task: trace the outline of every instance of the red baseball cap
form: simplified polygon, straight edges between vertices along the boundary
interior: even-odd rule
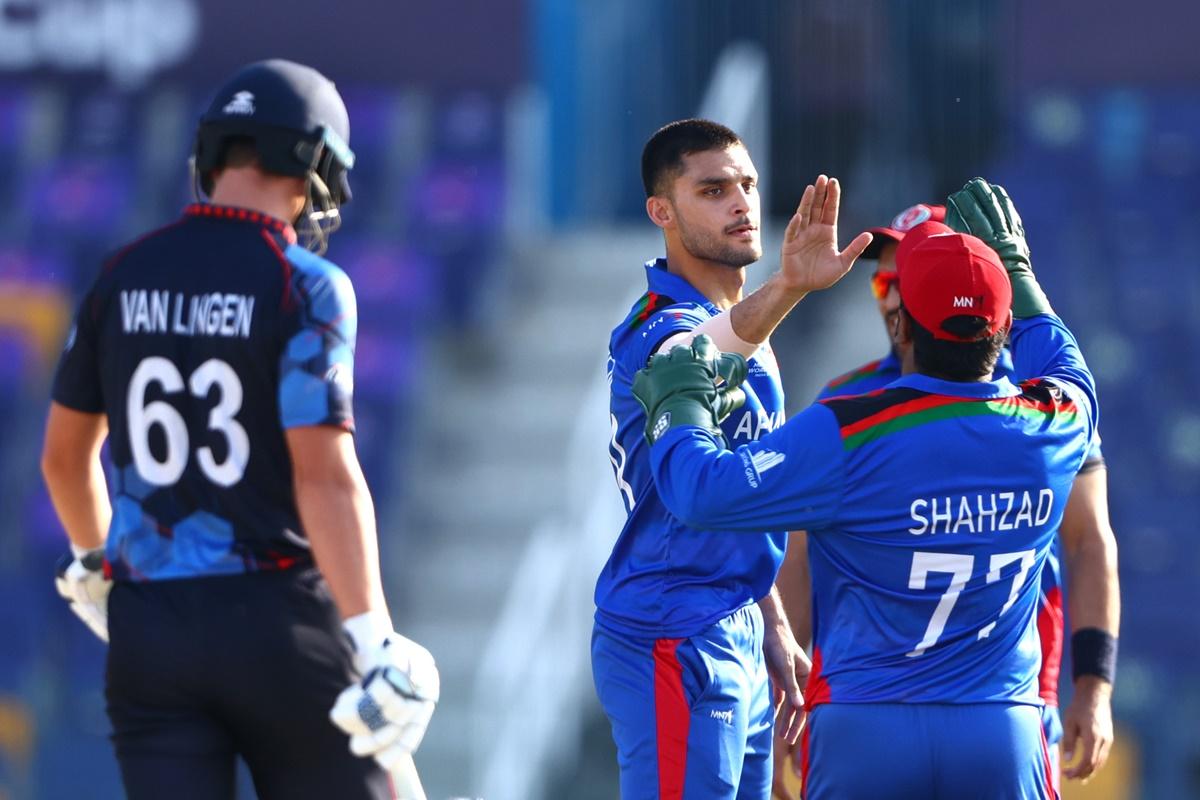
[[[956,232],[940,222],[926,221],[907,231],[897,251],[896,258],[901,302],[913,318],[938,339],[953,341],[971,341],[944,330],[941,325],[951,317],[962,315],[980,316],[988,322],[987,330],[978,338],[994,335],[1007,324],[1011,312],[1012,290],[1009,277],[998,255],[986,243],[974,236]]]
[[[898,243],[904,239],[906,233],[916,226],[926,221],[944,222],[946,210],[944,205],[916,204],[897,214],[888,227],[877,227],[868,230],[875,238],[860,257],[872,260],[878,259],[882,247],[889,243]]]

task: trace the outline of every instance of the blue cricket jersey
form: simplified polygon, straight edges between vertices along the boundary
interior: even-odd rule
[[[668,337],[691,330],[721,311],[684,279],[667,271],[665,259],[646,264],[648,289],[611,335],[608,361],[611,427],[610,454],[618,487],[628,515],[611,554],[598,579],[595,594],[597,623],[616,632],[660,638],[691,636],[742,607],[766,596],[774,583],[786,545],[786,532],[778,526],[763,525],[752,531],[733,533],[719,526],[688,527],[669,512],[658,495],[651,474],[648,448],[644,438],[645,414],[630,390],[634,376]],[[721,425],[730,447],[752,442],[784,422],[784,401],[777,365],[768,343],[750,359],[745,404]]]
[[[902,367],[899,359],[892,350],[885,357],[872,361],[831,380],[818,393],[817,400],[822,400],[832,397],[861,394],[881,389],[901,377]],[[993,374],[994,379],[1004,377],[1015,380],[1011,355],[1006,347],[998,359]]]
[[[1037,624],[1042,650],[1042,659],[1039,675],[1039,695],[1049,705],[1058,706],[1058,687],[1064,637],[1063,586],[1059,538],[1055,536],[1042,575]],[[823,400],[833,397],[874,392],[901,378],[902,366],[894,351],[890,351],[885,357],[865,364],[832,380],[822,388],[816,399]],[[1002,350],[993,373],[994,378],[1005,377],[1016,383],[1024,376],[1015,376],[1010,352],[1007,348]],[[1104,466],[1098,430],[1080,473]]]
[[[814,669],[806,692],[810,707],[825,702],[1040,703],[1037,679],[1041,652],[1036,624],[1042,574],[1073,482],[1091,443],[1097,416],[1094,383],[1072,335],[1056,316],[1044,315],[1013,323],[1013,355],[1016,374],[1043,376],[1015,385],[1007,378],[977,383],[949,382],[918,374],[905,376],[872,393],[819,401],[761,440],[726,450],[701,428],[683,426],[669,430],[650,451],[654,479],[664,504],[689,524],[750,531],[763,527],[808,530],[813,593]]]
[[[353,429],[351,404],[353,355],[357,323],[355,299],[350,281],[338,267],[298,246],[291,225],[245,209],[197,204],[188,207],[179,221],[139,239],[110,258],[82,302],[55,377],[53,400],[74,410],[107,414],[113,475],[113,517],[106,545],[106,558],[116,579],[157,580],[281,569],[313,563],[293,495],[291,462],[283,431],[293,426],[330,425]]]

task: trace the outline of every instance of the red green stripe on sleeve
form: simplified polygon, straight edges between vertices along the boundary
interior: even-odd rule
[[[657,311],[668,306],[675,304],[674,300],[666,296],[651,292],[647,292],[635,305],[631,311],[627,323],[630,330],[638,328],[650,318]]]
[[[1066,397],[1059,402],[1038,400],[1026,395],[986,400],[939,395],[926,395],[890,406],[862,419],[843,426],[841,432],[844,449],[851,450],[889,434],[942,420],[975,416],[995,415],[1026,419],[1037,423],[1074,424],[1078,417],[1078,408]]]

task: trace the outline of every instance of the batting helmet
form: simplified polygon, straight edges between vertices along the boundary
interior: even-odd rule
[[[262,170],[274,174],[308,178],[315,221],[337,216],[337,208],[351,198],[347,174],[356,160],[349,146],[349,121],[345,105],[333,83],[314,69],[288,60],[274,59],[246,65],[218,90],[211,104],[200,120],[194,148],[194,166],[201,189],[207,194],[212,192],[213,172],[222,166],[231,139],[252,139]]]

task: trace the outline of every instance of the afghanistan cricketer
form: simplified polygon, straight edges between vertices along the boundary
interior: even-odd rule
[[[693,526],[751,530],[781,526],[808,530],[813,590],[814,658],[805,696],[811,717],[804,737],[806,798],[1055,797],[1043,729],[1037,676],[1041,651],[1036,624],[1041,578],[1073,481],[1091,446],[1097,419],[1094,383],[1073,337],[1051,309],[1032,272],[1021,221],[1004,190],[977,179],[948,200],[950,227],[929,221],[908,232],[897,253],[901,308],[891,332],[894,341],[913,343],[900,380],[875,393],[818,402],[761,440],[726,449],[718,421],[745,369],[736,354],[719,357],[706,341],[656,356],[635,381],[634,394],[646,405],[653,477],[665,507]],[[1110,681],[1115,667],[1116,637],[1097,630],[1084,655],[1093,669]],[[1040,376],[1016,385],[992,372],[1009,331],[1017,374]]]

